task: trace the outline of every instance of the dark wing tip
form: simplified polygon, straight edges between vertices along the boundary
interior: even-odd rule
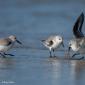
[[[41,40],[41,42],[44,42],[46,40]]]
[[[11,45],[12,43],[10,40],[7,44],[7,46]]]
[[[80,16],[82,23],[84,22],[84,13],[82,12]]]
[[[84,13],[82,12],[80,16],[83,16],[84,18]]]
[[[82,30],[82,26],[84,21],[84,14],[83,11],[77,19],[74,25],[73,29],[73,33],[77,39],[78,38],[84,37],[84,35],[81,30]]]

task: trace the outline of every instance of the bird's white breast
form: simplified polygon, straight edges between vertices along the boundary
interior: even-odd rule
[[[8,50],[12,47],[12,45],[6,46],[4,46],[0,45],[0,51],[3,51],[4,52]]]
[[[79,47],[78,47],[74,45],[71,46],[73,47],[71,47],[73,51],[79,51]]]

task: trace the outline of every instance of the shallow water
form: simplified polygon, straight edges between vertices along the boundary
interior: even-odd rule
[[[85,61],[83,60],[65,60],[64,57],[66,57],[66,53],[68,41],[73,37],[72,32],[72,28],[76,19],[80,14],[83,11],[85,14],[85,1],[83,0],[73,0],[69,1],[57,0],[10,0],[4,1],[6,0],[0,0],[0,37],[5,37],[10,35],[13,34],[17,36],[19,40],[21,40],[23,44],[23,46],[16,44],[15,48],[8,53],[11,53],[15,55],[16,56],[9,57],[11,56],[7,56],[7,58],[0,58],[0,85],[3,84],[22,85],[84,85],[85,81]],[[46,38],[50,35],[52,35],[53,34],[58,34],[64,37],[65,41],[64,40],[65,48],[62,48],[62,47],[57,51],[56,49],[56,56],[59,58],[49,58],[49,54],[48,50],[44,47],[40,41],[41,40]],[[85,30],[84,28],[85,24],[84,24],[83,28],[83,32]]]

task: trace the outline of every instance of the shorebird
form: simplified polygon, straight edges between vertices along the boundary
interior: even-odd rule
[[[10,37],[0,39],[0,55],[4,57],[6,56],[4,55],[8,55],[13,56],[12,54],[6,54],[7,51],[12,48],[15,42],[20,43],[18,44],[23,44],[18,40],[17,40],[16,36],[13,35],[9,36]]]
[[[54,35],[49,37],[45,40],[42,40],[43,45],[47,48],[48,48],[50,53],[50,57],[52,57],[52,50],[54,54],[55,48],[57,48],[62,44],[64,48],[63,39],[61,36],[57,35]],[[55,53],[54,56],[55,58]]]
[[[71,48],[75,53],[75,55],[74,53],[72,57],[74,57],[76,55],[85,55],[85,39],[84,35],[82,31],[82,27],[84,20],[84,14],[82,12],[76,21],[73,28],[73,33],[75,37],[74,39],[70,40],[69,45],[69,50],[68,48],[69,52]],[[84,56],[80,58],[81,59],[85,58],[84,57]]]

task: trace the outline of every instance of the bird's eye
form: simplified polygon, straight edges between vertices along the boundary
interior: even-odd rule
[[[61,40],[60,37],[59,40]]]

